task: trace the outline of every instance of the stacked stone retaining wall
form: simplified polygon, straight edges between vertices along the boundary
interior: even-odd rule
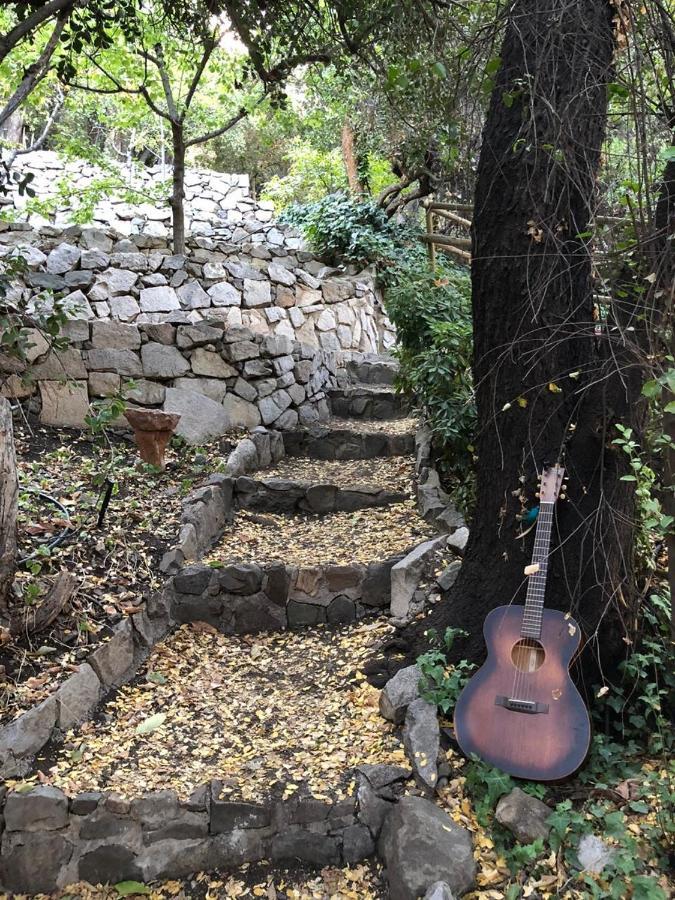
[[[52,223],[61,228],[72,224],[78,212],[79,201],[88,190],[94,201],[90,216],[95,225],[114,228],[122,236],[141,233],[158,237],[166,237],[170,231],[171,210],[169,206],[171,167],[157,165],[148,167],[140,163],[124,164],[110,163],[107,170],[81,159],[66,160],[53,151],[42,150],[18,156],[11,169],[22,179],[28,176],[28,185],[35,195],[37,205],[26,192],[20,193],[18,183],[10,182],[7,193],[0,197],[0,204],[5,218],[20,219],[36,227]],[[260,223],[269,223],[273,217],[273,204],[269,202],[256,202],[250,195],[248,175],[223,173],[205,169],[188,168],[185,175],[185,212],[187,229],[195,234],[211,234],[214,224],[236,228],[253,213]]]
[[[161,408],[184,415],[178,433],[198,443],[240,426],[250,429],[261,423],[286,430],[327,417],[326,391],[335,386],[338,369],[354,359],[390,348],[395,338],[370,274],[352,275],[328,267],[300,247],[300,240],[251,218],[235,243],[215,237],[191,237],[186,255],[172,254],[165,239],[144,233],[125,239],[111,230],[88,227],[26,229],[21,223],[0,223],[0,258],[19,252],[27,261],[27,270],[11,287],[10,300],[23,300],[32,315],[49,308],[57,297],[69,317],[62,334],[69,342],[68,350],[54,351],[37,331],[28,332],[31,369],[29,381],[13,362],[0,357],[0,381],[4,369],[3,393],[18,400],[35,395],[47,425],[83,425],[90,401],[119,393],[132,405]]]

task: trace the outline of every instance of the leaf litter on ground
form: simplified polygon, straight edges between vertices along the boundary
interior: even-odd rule
[[[157,473],[140,463],[137,449],[130,437],[111,433],[108,444],[95,443],[87,432],[50,428],[17,420],[14,428],[20,484],[19,537],[21,556],[36,555],[18,571],[16,608],[38,602],[59,570],[66,569],[77,577],[77,591],[52,626],[37,635],[16,637],[0,646],[0,723],[9,721],[47,697],[87,657],[96,644],[111,634],[111,626],[139,609],[146,595],[162,586],[163,577],[158,568],[163,551],[177,538],[182,501],[186,493],[223,465],[235,436],[228,437],[208,449],[172,445],[167,452],[167,472]],[[49,550],[47,545],[61,530],[67,519],[57,507],[39,496],[37,490],[50,494],[66,508],[73,528],[63,542]],[[114,491],[101,529],[96,526],[106,475],[114,481]]]
[[[227,527],[219,545],[211,552],[206,561],[215,565],[231,562],[266,562],[277,561],[296,566],[314,566],[324,564],[347,565],[353,563],[369,563],[404,554],[418,544],[433,537],[437,532],[418,513],[413,499],[383,507],[376,507],[348,512],[291,515],[268,513],[256,513],[244,510],[238,512],[233,523]]]
[[[222,795],[251,801],[304,795],[335,801],[353,795],[355,766],[367,763],[405,764],[405,755],[393,728],[378,714],[379,691],[368,684],[361,669],[378,644],[391,635],[392,628],[380,619],[337,629],[325,625],[306,630],[227,637],[204,625],[184,626],[154,648],[136,683],[121,688],[114,699],[102,708],[100,721],[87,723],[67,735],[47,779],[70,795],[85,790],[111,790],[129,798],[154,789],[174,789],[185,799],[200,785],[216,778],[223,782]],[[162,674],[162,682],[150,676]]]

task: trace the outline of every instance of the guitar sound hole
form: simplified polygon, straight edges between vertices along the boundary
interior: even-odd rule
[[[540,668],[545,659],[545,652],[543,646],[536,640],[529,638],[525,638],[517,642],[513,647],[511,653],[512,662],[519,671],[526,672],[533,672]]]

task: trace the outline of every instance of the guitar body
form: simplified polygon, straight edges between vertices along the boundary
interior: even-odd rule
[[[538,781],[555,781],[573,774],[582,764],[587,754],[591,734],[589,717],[583,701],[569,675],[569,667],[579,647],[581,638],[579,625],[559,611],[543,609],[540,636],[537,640],[521,637],[524,611],[523,606],[502,606],[491,611],[484,622],[484,633],[488,654],[486,661],[462,691],[455,707],[454,726],[457,740],[465,755],[475,754],[488,763],[515,777]]]

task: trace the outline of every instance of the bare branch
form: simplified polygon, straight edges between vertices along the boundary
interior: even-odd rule
[[[42,147],[62,108],[65,101],[65,95],[59,86],[53,108],[41,133],[28,147],[14,150],[6,162],[6,166],[10,167],[18,156],[34,152]]]
[[[180,116],[181,121],[184,121],[204,71],[217,45],[217,37],[214,35],[205,41],[204,50],[200,62],[196,69],[183,105],[183,110]]]
[[[190,139],[185,142],[186,147],[208,142],[226,132],[235,126],[240,121],[249,115],[249,111],[242,107],[237,114],[233,116],[230,120],[221,127],[194,138]]]

